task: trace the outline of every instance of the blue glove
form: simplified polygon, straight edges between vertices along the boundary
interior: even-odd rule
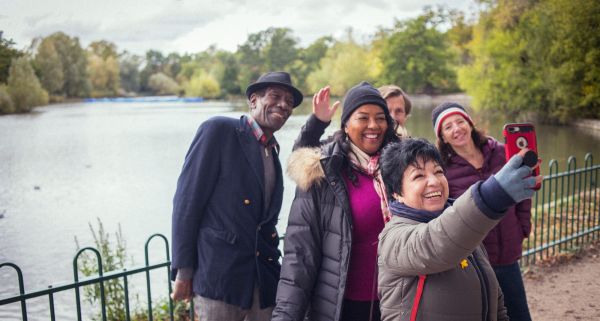
[[[504,191],[517,203],[533,196],[535,192],[534,188],[536,184],[535,178],[531,176],[532,168],[523,164],[523,157],[517,154],[516,153],[494,176],[495,178]]]

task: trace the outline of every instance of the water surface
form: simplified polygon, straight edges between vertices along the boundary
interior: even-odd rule
[[[98,218],[103,222],[106,230],[113,233],[120,224],[135,265],[143,264],[143,249],[146,238],[155,233],[162,233],[170,239],[171,203],[185,154],[199,124],[215,114],[239,118],[245,111],[245,105],[217,102],[198,103],[76,103],[37,108],[32,114],[0,116],[0,214],[5,215],[0,220],[0,262],[11,262],[20,266],[25,276],[25,289],[29,291],[72,280],[72,258],[76,251],[75,237],[83,247],[94,243],[87,224],[95,225]],[[561,170],[565,168],[566,159],[571,155],[576,156],[581,167],[585,153],[592,152],[600,158],[599,140],[588,132],[568,127],[538,125],[538,143],[544,163],[553,158],[559,161]],[[300,127],[306,119],[310,106],[305,104],[298,108],[281,131],[275,134],[281,146],[281,161],[285,164]],[[414,108],[407,127],[412,135],[434,139],[430,117],[431,106],[421,102],[421,107]],[[14,272],[5,268],[0,271],[0,299],[17,293]],[[278,230],[284,234],[294,190],[294,185],[286,176],[284,200]],[[67,315],[74,302],[72,293],[57,296],[57,311],[57,320],[71,320],[73,315]],[[32,319],[49,319],[47,311],[47,298],[27,304]],[[20,320],[19,305],[0,307],[0,320]],[[485,130],[491,135],[501,139],[502,122],[493,122]],[[156,248],[157,260],[164,258],[160,244]],[[339,127],[339,121],[333,121],[328,133]],[[484,119],[482,114],[475,119]]]

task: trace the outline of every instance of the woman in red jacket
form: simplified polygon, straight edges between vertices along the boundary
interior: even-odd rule
[[[461,105],[447,102],[436,107],[432,112],[432,120],[437,140],[437,144],[445,164],[447,178],[449,185],[449,194],[450,198],[456,198],[465,192],[473,183],[487,178],[495,173],[506,163],[503,145],[491,137],[485,136],[478,130],[474,126],[473,120]],[[505,302],[510,320],[531,320],[524,287],[518,261],[521,256],[523,239],[528,237],[531,229],[531,200],[525,200],[510,208],[505,216],[497,226],[489,232],[483,243],[488,253],[490,262],[495,272],[504,296]]]

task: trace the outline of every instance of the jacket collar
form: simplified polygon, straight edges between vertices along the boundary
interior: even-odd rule
[[[488,137],[487,142],[481,149],[484,159],[483,166],[482,164],[482,169],[489,167],[490,162],[493,156],[492,150],[497,147],[498,143],[496,140]],[[453,152],[450,159],[450,163],[461,165],[467,165],[472,166],[466,160],[457,154]]]

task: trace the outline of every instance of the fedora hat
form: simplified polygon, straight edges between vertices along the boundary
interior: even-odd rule
[[[292,93],[294,100],[294,107],[300,105],[303,99],[303,94],[296,88],[292,84],[290,75],[286,72],[277,71],[279,72],[269,72],[260,76],[257,81],[248,86],[246,90],[246,96],[250,99],[251,94],[259,90],[267,87],[271,85],[276,85],[284,87],[288,89]]]

